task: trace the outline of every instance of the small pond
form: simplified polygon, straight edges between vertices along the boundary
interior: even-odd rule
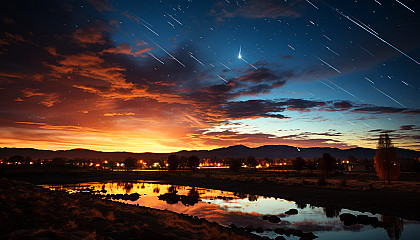
[[[49,185],[43,186],[51,189],[67,191],[73,193],[82,191],[97,194],[101,194],[110,199],[127,203],[196,216],[226,226],[248,227],[253,233],[273,239],[281,234],[287,239],[299,239],[298,234],[289,229],[300,230],[305,233],[312,233],[320,239],[367,239],[371,240],[380,239],[420,239],[420,222],[405,220],[397,217],[354,211],[346,209],[325,208],[304,204],[298,204],[292,201],[276,198],[223,191],[219,190],[166,184],[155,182],[95,182],[89,183],[66,185]],[[346,213],[354,215],[366,215],[353,222],[354,218],[347,214],[350,220],[343,221],[339,218]],[[296,209],[298,214],[285,214],[291,209]],[[277,222],[275,217],[267,220],[267,216],[278,216],[281,221]],[[256,227],[263,228],[263,232],[256,233]],[[277,228],[277,232],[272,231]],[[362,218],[366,221],[360,220]]]

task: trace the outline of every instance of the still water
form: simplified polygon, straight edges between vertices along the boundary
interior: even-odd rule
[[[107,195],[114,194],[139,194],[139,198],[135,200],[116,200],[121,202],[181,213],[199,217],[226,226],[233,224],[239,227],[251,226],[264,228],[264,233],[253,233],[273,239],[280,234],[265,230],[278,228],[289,229],[298,229],[304,232],[313,232],[320,239],[367,239],[371,240],[382,239],[420,239],[420,222],[406,220],[396,217],[392,217],[343,209],[323,208],[305,204],[300,204],[282,199],[202,188],[164,184],[157,182],[103,182],[101,183],[85,183],[74,185],[53,185],[43,186],[53,189],[65,190],[71,193],[88,190],[97,194]],[[349,212],[354,215],[367,215],[371,217],[376,217],[381,221],[387,224],[386,228],[360,224],[354,224],[346,227],[338,215]],[[267,215],[276,215],[282,220],[278,223],[273,223],[262,218]],[[291,215],[284,214],[290,209],[297,209],[299,214]],[[300,237],[283,235],[287,239],[298,239]]]

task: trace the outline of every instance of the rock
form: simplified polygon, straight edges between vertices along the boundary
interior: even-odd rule
[[[274,231],[275,233],[280,234],[281,234],[281,235],[285,233],[285,229],[281,228],[275,228]]]
[[[263,233],[264,231],[265,230],[261,227],[257,227],[256,230],[257,233]]]
[[[355,224],[359,223],[358,222],[358,218],[355,215],[347,213],[345,213],[340,215],[340,220],[343,221],[345,226],[349,226]]]
[[[275,223],[279,223],[281,220],[278,216],[272,215],[270,216],[266,219],[270,222]]]
[[[303,234],[302,230],[295,229],[293,233],[293,235],[299,237],[303,236]]]
[[[377,227],[382,228],[386,228],[390,226],[386,223],[381,221],[379,221],[371,225],[374,226],[376,229]]]
[[[366,215],[357,215],[358,223],[360,223],[366,225],[371,225],[377,222],[378,222],[378,218],[376,217],[370,217]]]
[[[233,224],[231,224],[228,226],[232,229],[237,229],[237,226],[236,225],[232,223]]]
[[[285,235],[288,236],[293,235],[294,231],[294,229],[286,229],[285,231]]]
[[[308,239],[312,240],[313,239],[318,238],[316,235],[311,232],[306,232],[308,233],[302,233],[302,235],[300,239]]]
[[[298,210],[296,209],[289,209],[289,210],[285,212],[285,214],[290,215],[294,215],[298,214]]]
[[[278,236],[274,239],[277,240],[286,240],[285,237],[281,236]]]
[[[249,225],[244,228],[246,232],[251,232],[255,231],[255,228],[251,225]]]

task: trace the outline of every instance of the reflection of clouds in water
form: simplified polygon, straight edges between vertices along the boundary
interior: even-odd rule
[[[323,237],[329,235],[328,239],[337,239],[341,236],[353,236],[356,238],[365,234],[381,232],[387,236],[386,230],[382,229],[375,229],[371,226],[366,226],[359,224],[349,226],[345,226],[338,218],[338,214],[342,213],[363,214],[380,217],[380,215],[375,215],[342,209],[336,209],[322,208],[302,203],[297,203],[290,201],[268,197],[262,197],[244,194],[207,189],[165,184],[147,183],[137,183],[118,182],[114,183],[105,183],[105,189],[109,193],[125,193],[127,190],[139,193],[141,198],[133,203],[143,206],[176,212],[204,218],[211,222],[214,221],[226,226],[232,223],[238,226],[244,227],[250,225],[257,227],[269,228],[273,229],[277,227],[298,229],[304,232],[312,232]],[[202,200],[193,206],[184,206],[181,202],[171,205],[157,199],[157,196],[169,188],[172,190],[176,189],[180,195],[194,195],[199,194]],[[381,221],[388,221],[391,227],[387,228],[389,237],[397,239],[404,229],[404,222],[385,218]],[[275,215],[281,217],[281,222],[277,224],[262,220],[262,215]],[[299,214],[291,216],[285,215],[284,212],[292,208],[299,208]],[[97,189],[103,189],[104,183],[89,183],[84,186],[93,186]],[[406,221],[406,229],[410,223],[418,228],[419,223],[414,221],[410,222]],[[217,196],[226,197],[231,197],[234,199],[218,199]],[[349,233],[356,233],[360,235],[352,235]],[[331,238],[331,236],[336,236],[336,238]],[[414,233],[418,233],[417,229]]]

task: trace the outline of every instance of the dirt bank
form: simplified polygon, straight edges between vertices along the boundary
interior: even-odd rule
[[[56,192],[26,183],[9,180],[2,178],[0,182],[0,239],[9,239],[13,240],[22,239],[111,239],[143,239],[147,240],[160,239],[260,239],[259,237],[239,230],[235,231],[207,221],[171,212],[142,207],[104,200],[88,195],[74,194],[70,195],[64,192]]]

